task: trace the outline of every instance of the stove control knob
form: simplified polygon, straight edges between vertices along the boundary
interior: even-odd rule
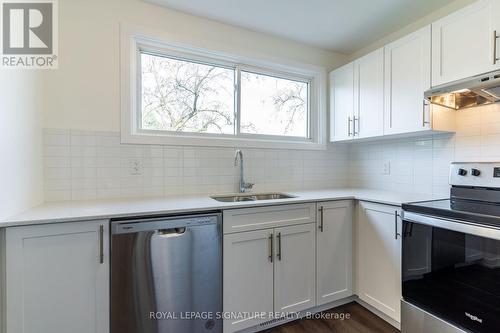
[[[461,176],[466,176],[467,174],[467,170],[460,168],[458,171],[458,175]]]
[[[481,174],[480,170],[474,168],[472,169],[471,170],[471,174],[472,176],[476,176],[476,177],[480,175]]]

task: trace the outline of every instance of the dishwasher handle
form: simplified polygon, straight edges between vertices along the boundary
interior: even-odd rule
[[[165,236],[170,237],[179,236],[185,234],[185,233],[187,229],[186,227],[176,227],[178,228],[161,229],[156,231],[157,234],[161,236]]]
[[[211,214],[189,215],[179,216],[175,216],[160,218],[151,218],[128,220],[117,220],[112,222],[112,234],[124,234],[153,231],[161,235],[166,235],[168,234],[173,235],[177,234],[180,235],[184,233],[187,228],[207,225],[220,224],[221,218],[221,213],[213,213]]]

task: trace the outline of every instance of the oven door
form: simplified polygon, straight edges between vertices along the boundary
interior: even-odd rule
[[[402,261],[402,292],[404,301],[409,303],[429,313],[467,331],[476,332],[499,332],[500,322],[500,230],[457,221],[435,218],[414,213],[405,212],[403,222]]]

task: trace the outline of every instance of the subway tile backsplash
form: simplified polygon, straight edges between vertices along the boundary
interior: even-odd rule
[[[350,186],[361,187],[404,192],[409,192],[427,195],[431,198],[443,198],[449,195],[448,177],[449,173],[449,164],[454,161],[460,162],[487,161],[500,161],[500,104],[461,110],[457,111],[457,127],[455,133],[435,134],[429,137],[406,139],[388,140],[355,144],[351,146],[349,157],[350,165]],[[384,164],[390,164],[390,174],[383,174]]]
[[[70,130],[66,129],[45,129],[44,134],[45,201],[78,200],[88,200],[105,198],[149,197],[228,193],[236,192],[239,178],[239,168],[234,166],[234,158],[235,148],[221,148],[166,146],[129,145],[121,144],[119,133]],[[244,149],[246,181],[255,183],[254,191],[279,191],[348,186],[348,179],[339,171],[347,169],[348,163],[348,146],[335,146],[323,151]]]
[[[420,138],[398,139],[330,145],[326,151],[244,149],[246,180],[256,184],[253,191],[285,191],[326,188],[346,186],[419,193],[434,198],[446,197],[449,191],[448,180],[449,163],[453,161],[500,161],[500,104],[457,111],[457,133],[436,134]],[[120,137],[118,132],[102,132],[61,129],[46,129],[44,135],[45,201],[86,200],[105,198],[150,197],[231,193],[237,191],[239,168],[233,166],[235,148],[130,145],[120,144]],[[389,173],[384,175],[384,164],[389,165]]]

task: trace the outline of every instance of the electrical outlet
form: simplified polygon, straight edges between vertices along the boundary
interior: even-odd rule
[[[132,175],[142,175],[143,173],[143,165],[142,160],[136,159],[130,159],[129,162],[129,174]]]
[[[390,175],[390,161],[385,161],[383,164],[382,170],[382,174],[385,175]]]

